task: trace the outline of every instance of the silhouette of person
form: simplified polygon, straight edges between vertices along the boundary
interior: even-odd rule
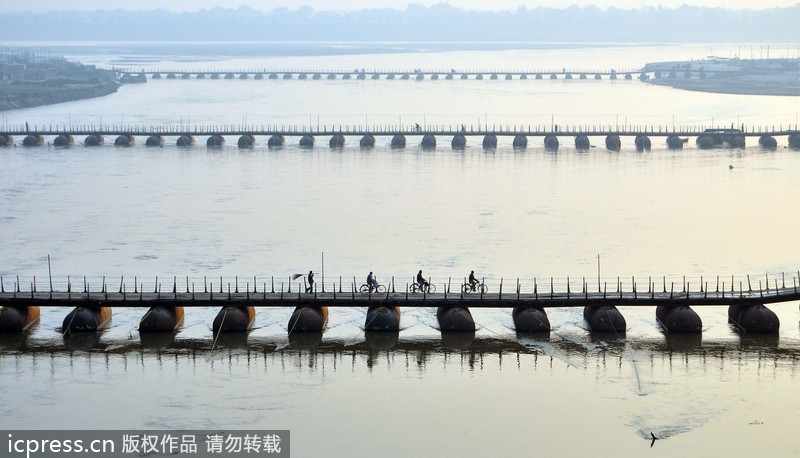
[[[312,271],[309,271],[308,276],[308,285],[306,289],[306,293],[309,293],[313,292],[314,284],[314,275]]]
[[[420,269],[416,277],[416,281],[418,285],[422,288],[428,286],[429,282],[425,279],[422,273],[422,269],[421,271]]]
[[[373,274],[373,272],[370,272],[367,277],[367,284],[369,287],[371,292],[376,289],[379,285],[378,282],[376,278]]]
[[[472,291],[475,291],[476,285],[480,283],[476,278],[473,269],[470,273],[469,278],[468,280],[471,287]]]

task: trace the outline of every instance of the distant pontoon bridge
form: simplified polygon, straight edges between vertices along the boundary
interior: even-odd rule
[[[364,126],[352,125],[272,125],[250,126],[212,125],[190,127],[181,125],[149,126],[128,125],[124,126],[97,125],[68,126],[64,125],[6,126],[0,133],[0,146],[18,145],[13,137],[22,137],[21,146],[34,147],[46,144],[61,147],[74,145],[76,136],[84,146],[97,146],[105,143],[107,137],[115,137],[114,144],[118,146],[132,146],[138,137],[144,137],[146,146],[155,147],[163,146],[169,137],[176,146],[187,147],[194,145],[196,137],[205,137],[207,147],[220,147],[226,144],[226,137],[238,137],[237,146],[248,149],[266,138],[266,145],[271,148],[285,147],[288,138],[294,138],[299,147],[313,148],[318,137],[327,138],[329,148],[345,147],[346,138],[355,138],[361,148],[373,148],[376,144],[376,137],[388,137],[392,148],[399,149],[407,147],[409,138],[414,139],[414,144],[424,149],[436,149],[442,137],[448,139],[452,149],[462,149],[475,138],[484,149],[495,149],[502,138],[511,139],[513,148],[526,149],[530,137],[539,138],[546,150],[557,150],[565,137],[572,139],[576,150],[587,150],[593,147],[590,138],[601,137],[607,150],[619,151],[623,145],[622,138],[631,139],[636,149],[640,151],[650,150],[653,137],[661,138],[669,149],[681,149],[692,137],[700,150],[720,147],[745,148],[748,139],[757,139],[759,146],[766,149],[778,148],[778,138],[785,137],[787,147],[800,148],[800,131],[796,126],[732,126],[728,128],[711,128],[704,126],[654,126],[552,125],[548,126],[496,125],[429,125],[409,124]]]

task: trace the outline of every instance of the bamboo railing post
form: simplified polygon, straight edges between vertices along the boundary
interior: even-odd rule
[[[570,297],[570,291],[571,293],[570,284],[570,279],[568,275],[566,279],[567,285],[567,298],[569,301]]]

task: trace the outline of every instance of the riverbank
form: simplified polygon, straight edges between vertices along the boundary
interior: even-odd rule
[[[798,76],[798,59],[728,59],[712,57],[706,59],[686,61],[674,61],[649,63],[644,66],[642,73],[652,73],[655,78],[643,78],[643,81],[653,84],[694,91],[716,93],[754,95],[799,96],[800,92],[800,80]]]
[[[103,96],[114,93],[118,90],[119,84],[112,81],[105,82],[95,82],[83,84],[68,84],[51,86],[47,85],[29,84],[18,86],[0,84],[0,111],[39,106],[66,102]]]
[[[42,59],[32,53],[24,52],[0,55],[0,111],[39,106],[103,96],[116,92],[120,85],[115,71],[99,69],[92,65],[85,65],[60,58]]]
[[[679,89],[702,92],[747,95],[800,96],[800,85],[796,83],[792,84],[783,83],[779,81],[756,81],[733,77],[717,79],[698,79],[694,78],[690,79],[672,78],[651,79],[645,82],[652,84],[671,87]]]

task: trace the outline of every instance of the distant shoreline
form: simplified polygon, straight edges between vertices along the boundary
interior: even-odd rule
[[[7,84],[0,85],[0,111],[4,111],[25,108],[54,104],[104,96],[114,93],[119,89],[119,84],[115,82],[100,82],[100,83],[69,86],[48,87],[39,85],[26,85],[17,87]]]
[[[746,81],[728,80],[722,80],[674,79],[663,79],[649,80],[645,83],[662,86],[667,86],[679,89],[701,92],[746,95],[796,96],[800,96],[800,86],[795,85],[793,86],[777,83],[766,83]]]
[[[116,92],[120,85],[115,71],[99,69],[92,65],[86,65],[61,58],[43,58],[30,50],[21,49],[0,54],[0,111],[40,106],[103,96]]]
[[[709,57],[705,59],[686,61],[648,62],[643,69],[643,73],[655,73],[656,78],[647,78],[643,81],[653,84],[700,92],[754,95],[800,96],[800,81],[798,77],[798,60],[783,58],[749,59]]]

